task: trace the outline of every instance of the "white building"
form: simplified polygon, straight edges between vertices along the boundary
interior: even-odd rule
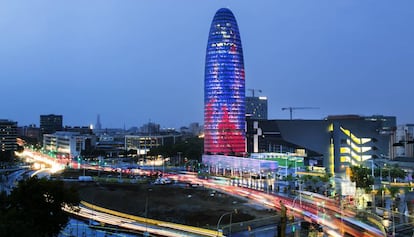
[[[403,125],[399,125],[397,128],[396,133],[396,143],[394,143],[397,158],[398,157],[414,157],[414,124],[407,124]]]
[[[57,154],[68,156],[71,158],[81,155],[81,151],[85,149],[85,142],[88,136],[82,135],[78,132],[71,132],[59,131],[52,134],[44,134],[43,141],[43,149],[47,151],[47,152],[51,152]]]

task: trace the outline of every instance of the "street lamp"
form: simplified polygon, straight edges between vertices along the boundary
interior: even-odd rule
[[[374,160],[372,159],[368,161],[372,162],[371,163],[371,176],[373,180],[372,189],[371,194],[372,192],[372,208],[375,208],[376,207],[375,200],[375,183],[374,168]]]
[[[146,200],[145,207],[145,229],[144,236],[149,236],[148,229],[147,230],[148,226],[148,206],[149,192],[153,190],[150,188],[148,189],[147,190]]]
[[[220,231],[219,226],[221,221],[224,216],[229,215],[230,215],[229,234],[230,237],[231,235],[231,231],[232,221],[232,217],[233,213],[237,214],[237,209],[236,209],[231,212],[227,212],[221,215],[218,221],[217,226],[217,236],[220,236]]]
[[[292,207],[295,207],[295,203],[298,197],[299,197],[301,196],[296,196],[293,201],[292,203]],[[301,201],[301,197],[300,200]],[[300,203],[301,206],[301,202]]]

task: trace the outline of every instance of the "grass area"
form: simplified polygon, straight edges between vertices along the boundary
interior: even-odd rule
[[[232,223],[238,223],[258,220],[264,218],[271,219],[271,222],[275,221],[275,212],[260,208],[250,204],[247,200],[242,199],[201,187],[193,187],[187,184],[176,184],[158,185],[150,184],[149,180],[144,178],[139,182],[132,183],[125,178],[123,183],[105,182],[105,178],[98,182],[67,182],[67,185],[73,185],[77,187],[81,199],[99,206],[134,215],[145,217],[147,208],[147,217],[153,219],[194,226],[215,229],[220,216],[224,213],[231,212],[237,209],[237,213],[232,214]],[[62,174],[66,177],[74,177],[78,171],[79,175],[83,175],[83,170]],[[225,225],[230,223],[230,214],[223,217],[220,225]]]

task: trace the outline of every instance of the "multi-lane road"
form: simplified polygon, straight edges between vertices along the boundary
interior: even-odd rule
[[[352,236],[361,236],[380,237],[385,236],[385,232],[366,224],[353,218],[355,214],[351,211],[341,209],[339,203],[334,200],[328,198],[314,193],[304,192],[295,197],[275,193],[271,193],[235,185],[229,180],[221,178],[199,179],[195,173],[187,172],[162,175],[167,178],[175,180],[200,185],[223,192],[246,198],[268,208],[279,209],[281,204],[285,205],[288,210],[288,215],[323,226],[324,233],[329,236],[343,236],[346,234]],[[134,229],[138,231],[143,231],[143,225],[134,221],[123,219],[118,219],[118,217],[102,215],[99,221],[129,229]],[[42,154],[26,151],[25,155],[41,162],[48,163],[54,171],[64,167],[67,162],[61,163],[55,161]],[[144,225],[148,232],[161,232],[157,235],[166,236],[173,236],[177,234],[170,230],[166,232],[155,227],[148,228],[148,222]],[[93,215],[97,219],[97,212],[82,208],[82,215]],[[97,168],[85,164],[82,168]],[[106,221],[115,219],[116,221],[112,223]],[[142,168],[139,172],[143,172]],[[91,218],[92,216],[86,217]]]

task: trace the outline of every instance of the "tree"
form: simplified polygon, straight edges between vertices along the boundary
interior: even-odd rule
[[[407,177],[407,172],[402,169],[397,165],[393,165],[395,166],[389,166],[375,169],[375,176],[379,177],[381,174],[383,179],[392,179],[389,181],[392,181],[394,179],[403,179]]]
[[[390,173],[392,179],[398,179],[396,178],[402,179],[406,178],[407,174],[404,170],[400,168],[396,165],[395,166],[391,168]]]
[[[353,166],[351,168],[351,181],[356,183],[356,187],[359,188],[370,189],[370,186],[373,185],[374,181],[373,177],[371,175],[371,170],[367,168],[363,167]]]
[[[182,157],[186,157],[191,160],[196,160],[200,161],[201,159],[203,148],[203,139],[196,137],[192,137],[190,138],[185,139],[187,140],[180,141],[175,144],[161,146],[154,148],[151,149],[148,153],[148,155],[153,156],[161,155],[164,157],[172,157],[176,156],[178,152],[181,152],[182,156]]]
[[[61,209],[67,204],[71,209],[78,205],[80,201],[77,191],[71,188],[65,188],[62,181],[42,179],[35,177],[29,179],[20,181],[17,187],[13,190],[9,196],[2,195],[0,205],[0,233],[5,236],[31,236],[40,237],[57,236],[63,227],[65,227],[69,219],[69,214]]]

